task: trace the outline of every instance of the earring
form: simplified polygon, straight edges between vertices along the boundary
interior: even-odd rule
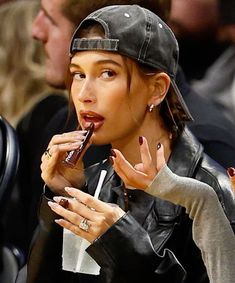
[[[152,112],[155,106],[156,105],[152,104],[147,108],[149,108],[148,111],[151,112]]]

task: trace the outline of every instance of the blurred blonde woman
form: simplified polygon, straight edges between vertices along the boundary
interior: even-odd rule
[[[0,33],[0,114],[4,116],[14,127],[24,114],[43,97],[48,94],[49,88],[44,79],[44,53],[39,43],[32,39],[31,34],[31,27],[39,6],[38,1],[29,1],[24,0],[20,1],[14,1],[6,3],[0,6],[0,18],[1,18]]]

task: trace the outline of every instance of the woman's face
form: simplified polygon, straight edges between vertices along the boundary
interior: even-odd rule
[[[93,135],[93,144],[119,143],[123,143],[131,138],[136,138],[140,129],[143,124],[146,117],[148,100],[148,87],[146,82],[142,79],[136,66],[127,59],[116,53],[100,51],[82,51],[75,54],[71,60],[70,69],[72,76],[71,94],[78,118],[82,128],[87,128],[92,121],[95,125],[95,132]],[[128,77],[128,73],[131,74],[130,83]]]

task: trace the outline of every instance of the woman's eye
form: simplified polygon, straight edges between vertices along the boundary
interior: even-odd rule
[[[115,74],[115,72],[110,70],[106,70],[102,72],[101,76],[104,78],[110,78],[114,76]]]
[[[74,72],[76,73],[72,73],[73,78],[77,80],[81,80],[85,78],[85,75],[83,73],[79,72]]]

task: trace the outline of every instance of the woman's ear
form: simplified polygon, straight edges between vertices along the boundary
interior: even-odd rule
[[[170,78],[166,73],[162,72],[160,73],[158,73],[151,77],[150,82],[150,97],[148,103],[148,105],[154,105],[156,106],[160,104],[164,99],[167,93],[170,86],[170,82],[171,82]]]

